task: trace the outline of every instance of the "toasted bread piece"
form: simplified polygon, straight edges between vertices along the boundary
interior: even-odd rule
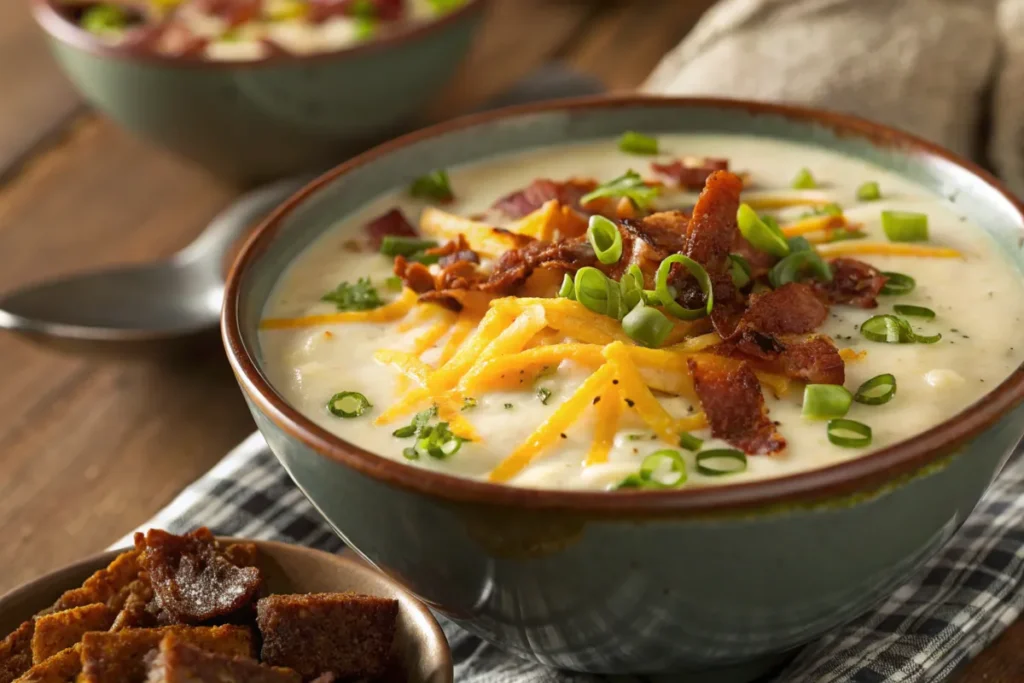
[[[254,567],[258,566],[259,556],[258,546],[254,543],[238,543],[226,545],[223,549],[223,554],[230,562],[239,567]]]
[[[32,654],[33,664],[39,664],[74,645],[80,641],[84,633],[91,631],[105,631],[110,628],[117,613],[102,602],[91,605],[74,608],[37,617],[32,642]]]
[[[14,683],[71,683],[81,671],[82,667],[81,658],[81,643],[77,643],[55,654],[44,661],[36,664],[23,675]]]
[[[104,603],[116,610],[120,609],[127,596],[126,589],[138,576],[141,569],[138,551],[129,551],[116,557],[109,566],[93,574],[81,587],[65,592],[49,612],[58,611],[99,603]]]
[[[155,658],[150,668],[147,683],[223,683],[227,681],[234,683],[301,683],[301,677],[295,670],[264,666],[252,659],[211,653],[184,642],[176,635],[172,633],[164,637],[160,644],[159,656]]]
[[[295,669],[306,679],[314,678],[327,671],[340,677],[380,675],[385,669],[395,634],[398,605],[397,600],[347,593],[334,594],[274,595],[261,599],[257,606],[257,622],[263,638],[262,657],[263,663]]]
[[[32,665],[32,641],[35,625],[34,619],[23,623],[20,627],[0,641],[0,683],[10,683],[30,669]]]
[[[144,535],[140,533],[135,534],[136,548],[142,553],[141,564],[147,573],[160,604],[175,620],[184,623],[200,623],[214,619],[227,618],[254,603],[263,583],[262,574],[257,567],[238,567],[226,557],[211,532],[204,527],[183,536],[176,536],[160,530],[152,529]]]
[[[233,626],[201,627],[170,626],[156,629],[134,629],[105,633],[95,632],[84,634],[82,644],[82,668],[81,683],[144,683],[147,675],[146,657],[157,648],[163,638],[169,634],[177,635],[182,642],[189,643],[208,651],[240,657],[251,656],[253,648],[252,635],[249,629]]]

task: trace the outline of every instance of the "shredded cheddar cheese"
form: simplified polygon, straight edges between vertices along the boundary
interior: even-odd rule
[[[456,323],[452,329],[451,335],[442,350],[438,365],[442,366],[452,358],[467,338],[479,324],[480,320],[471,315],[466,314],[464,310],[459,316]]]
[[[867,350],[857,351],[850,348],[844,348],[839,350],[840,357],[847,363],[863,360],[868,354]]]
[[[516,246],[518,240],[512,232],[496,228],[490,225],[445,212],[434,207],[427,207],[421,214],[420,225],[421,231],[426,235],[446,241],[457,239],[460,234],[464,236],[471,249],[480,254],[493,258]]]
[[[561,212],[560,205],[557,200],[550,200],[542,206],[509,226],[509,231],[537,239],[550,241],[554,238]]]
[[[805,235],[811,233],[845,227],[847,222],[844,216],[837,216],[825,215],[806,218],[792,223],[781,226],[781,230],[787,238]]]
[[[488,479],[493,482],[503,482],[507,481],[523,470],[546,448],[559,439],[561,435],[611,382],[615,369],[612,365],[606,364],[586,380],[569,399],[564,402],[519,446],[490,473]]]
[[[431,348],[452,329],[454,316],[449,311],[445,319],[434,324],[414,340],[412,353],[417,356]]]
[[[817,245],[816,248],[821,256],[828,257],[851,255],[876,255],[942,258],[963,258],[962,252],[951,248],[930,246],[906,243],[870,242],[856,240],[854,241],[846,241]]]
[[[607,462],[610,451],[614,443],[614,439],[618,430],[623,403],[619,394],[617,385],[608,383],[605,393],[593,400],[599,402],[596,404],[597,418],[595,433],[585,462],[586,466]]]
[[[321,325],[361,322],[392,322],[405,316],[416,302],[418,296],[413,290],[405,288],[401,296],[393,301],[381,307],[365,311],[349,311],[327,314],[306,316],[295,318],[272,318],[264,319],[260,324],[260,329],[282,329],[311,327]]]
[[[760,195],[762,196],[752,196],[744,198],[744,202],[752,208],[756,210],[772,210],[803,206],[824,206],[832,203],[831,200],[822,197],[802,196]]]
[[[772,391],[776,398],[781,398],[789,394],[791,383],[788,377],[777,374],[755,371],[755,375],[762,384],[768,386]]]

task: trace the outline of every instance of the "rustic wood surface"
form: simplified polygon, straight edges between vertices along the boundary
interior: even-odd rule
[[[58,354],[29,344],[9,334],[0,334],[0,587],[0,594],[32,577],[100,549],[146,520],[254,428],[217,342],[176,363],[111,362]],[[0,292],[39,278],[106,264],[147,260],[166,255],[187,243],[237,192],[198,169],[122,131],[88,109],[61,75],[29,15],[25,0],[0,3],[0,264]],[[478,107],[545,63],[560,61],[600,79],[611,91],[635,88],[663,53],[682,38],[713,0],[497,0],[465,68],[439,99],[432,116],[440,118]],[[1024,679],[1024,621],[974,661],[955,683],[1018,683]]]

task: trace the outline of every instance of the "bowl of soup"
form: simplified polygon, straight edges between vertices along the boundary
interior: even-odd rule
[[[478,115],[406,136],[350,161],[310,185],[268,220],[245,247],[230,276],[222,328],[228,356],[259,428],[284,467],[346,542],[472,632],[520,656],[555,667],[598,673],[710,672],[724,680],[750,680],[804,643],[868,610],[906,580],[959,528],[1021,437],[1024,351],[1013,332],[1024,311],[1019,244],[1024,226],[1020,205],[987,173],[920,139],[861,120],[807,109],[741,101],[626,97],[551,103]]]
[[[33,12],[63,70],[91,104],[128,129],[201,164],[225,179],[250,183],[329,166],[408,127],[454,73],[468,51],[482,14],[483,0],[110,0],[33,0]]]

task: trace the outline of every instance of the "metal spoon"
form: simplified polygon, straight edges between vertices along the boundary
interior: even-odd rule
[[[0,297],[0,328],[20,333],[33,341],[64,350],[122,356],[180,348],[182,341],[206,336],[216,329],[222,304],[224,288],[224,261],[233,244],[259,220],[311,179],[304,177],[284,180],[249,192],[215,217],[198,238],[168,259],[145,264],[83,273],[32,285]]]

